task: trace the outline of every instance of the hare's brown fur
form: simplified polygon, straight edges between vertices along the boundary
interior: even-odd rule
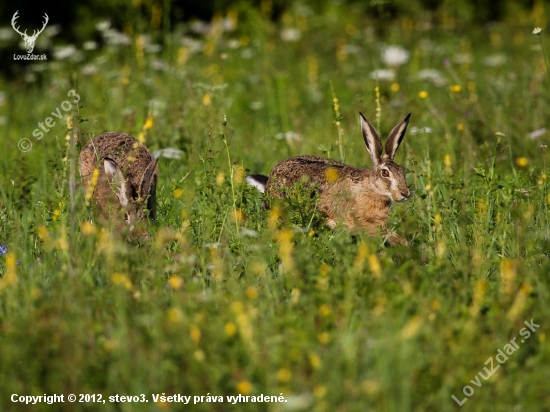
[[[363,228],[372,235],[382,232],[392,244],[405,243],[398,235],[387,230],[386,224],[393,201],[403,201],[408,199],[410,192],[405,180],[405,169],[392,161],[404,135],[410,115],[393,129],[389,136],[386,146],[386,155],[382,156],[382,145],[378,133],[361,114],[361,122],[365,143],[373,161],[373,169],[361,169],[332,160],[313,156],[297,156],[278,163],[272,170],[265,185],[265,192],[278,197],[289,196],[288,190],[298,183],[303,183],[314,188],[319,194],[318,208],[327,218],[327,224],[332,228],[340,222],[350,229]],[[263,180],[258,178],[260,174],[247,177],[248,182],[261,189]]]
[[[113,213],[122,212],[126,214],[130,224],[130,215],[134,215],[133,224],[144,219],[144,210],[148,210],[148,217],[154,220],[156,211],[156,184],[159,172],[156,159],[152,156],[149,150],[136,139],[128,134],[117,132],[106,132],[90,140],[82,149],[80,155],[80,171],[83,181],[84,187],[87,188],[92,180],[94,169],[98,169],[99,175],[93,194],[93,198],[102,217],[108,219],[113,218]],[[114,166],[119,177],[118,180],[108,174],[105,161]],[[124,200],[121,200],[121,193]]]

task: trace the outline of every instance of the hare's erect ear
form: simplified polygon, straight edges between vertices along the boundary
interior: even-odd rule
[[[155,188],[158,175],[158,168],[157,170],[158,158],[154,158],[149,164],[146,169],[142,177],[140,185],[140,192],[139,194],[141,198],[144,198],[150,194],[152,188]]]
[[[154,220],[156,216],[156,188],[158,177],[158,159],[154,157],[147,167],[143,175],[140,185],[140,191],[139,195],[141,199],[146,199],[147,202],[146,207],[149,212],[149,218]]]
[[[105,174],[113,191],[114,191],[118,198],[121,206],[125,207],[128,206],[128,195],[126,189],[126,182],[124,176],[122,172],[115,162],[110,159],[106,158],[103,160],[104,166]]]
[[[368,150],[374,167],[380,162],[382,154],[382,145],[380,137],[378,133],[374,127],[368,122],[361,112],[359,112],[360,116],[362,133],[367,149]]]
[[[388,137],[385,148],[386,155],[393,161],[395,154],[398,149],[405,134],[411,114],[410,112],[403,121],[393,128]]]

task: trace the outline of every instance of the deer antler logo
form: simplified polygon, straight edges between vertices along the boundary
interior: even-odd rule
[[[49,20],[48,14],[44,13],[45,22],[44,20],[43,26],[39,31],[35,30],[31,36],[26,35],[26,29],[23,33],[18,29],[20,28],[15,26],[18,15],[18,11],[16,11],[12,18],[11,23],[13,28],[17,33],[21,35],[25,43],[25,47],[28,54],[31,54],[33,51],[37,37],[45,28]]]

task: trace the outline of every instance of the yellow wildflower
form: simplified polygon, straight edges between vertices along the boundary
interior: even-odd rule
[[[326,394],[327,390],[325,386],[321,385],[315,385],[313,389],[313,393],[315,397],[320,398],[324,397]]]
[[[183,280],[181,277],[177,276],[173,276],[169,278],[167,283],[169,284],[170,288],[175,289],[179,289],[183,284]]]
[[[520,167],[526,167],[528,164],[528,159],[524,157],[520,157],[516,159],[516,165]]]
[[[331,313],[331,309],[329,305],[325,304],[324,304],[319,307],[319,313],[321,316],[326,317],[330,315]]]
[[[321,332],[323,333],[318,334],[318,339],[320,343],[324,345],[328,343],[330,339],[330,337],[329,333],[325,332]]]
[[[234,323],[230,322],[229,322],[225,324],[224,328],[224,332],[230,337],[235,335],[237,331],[236,325]]]
[[[143,130],[147,130],[151,128],[152,128],[153,124],[153,118],[152,113],[149,113],[146,119],[145,123],[143,127]]]
[[[415,316],[407,323],[401,331],[401,334],[404,339],[408,339],[414,337],[418,332],[423,322],[422,318],[419,316]]]
[[[325,263],[322,263],[320,267],[319,268],[320,275],[324,277],[328,275],[330,273],[331,267]]]
[[[248,299],[254,300],[257,299],[258,295],[258,290],[256,287],[252,286],[251,286],[247,288],[245,293]]]
[[[86,221],[82,223],[81,228],[82,233],[87,236],[96,234],[97,230],[95,226],[91,223],[87,221]]]
[[[170,322],[175,324],[180,323],[182,322],[184,317],[183,313],[180,309],[176,308],[171,308],[167,310],[167,317]]]
[[[193,325],[190,329],[190,336],[194,343],[198,344],[201,338],[201,333],[200,329],[196,326]]]
[[[177,188],[173,190],[173,197],[177,199],[182,197],[183,193],[183,190],[179,188]]]
[[[240,394],[247,395],[252,389],[252,385],[249,381],[245,380],[241,381],[237,384],[237,392]]]
[[[339,172],[337,169],[330,167],[325,170],[325,178],[328,183],[332,183],[339,179]]]
[[[118,273],[114,273],[111,277],[112,282],[116,285],[120,285],[124,287],[129,290],[132,288],[132,284],[128,277],[124,274]]]
[[[308,355],[311,366],[315,369],[316,369],[320,368],[322,364],[320,358],[313,352]]]
[[[279,370],[277,374],[277,380],[282,383],[285,383],[291,380],[292,374],[290,370],[286,368],[283,368]]]

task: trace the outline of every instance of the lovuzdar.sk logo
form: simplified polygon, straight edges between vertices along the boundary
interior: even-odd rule
[[[11,23],[13,28],[22,38],[25,44],[25,48],[27,52],[27,55],[18,55],[14,54],[14,60],[47,60],[46,54],[39,55],[32,54],[37,38],[42,32],[45,28],[49,20],[48,14],[44,13],[44,20],[42,28],[39,30],[34,29],[32,35],[27,35],[27,30],[21,32],[17,26],[16,28],[16,21],[18,17],[18,11],[16,11],[12,18]]]

